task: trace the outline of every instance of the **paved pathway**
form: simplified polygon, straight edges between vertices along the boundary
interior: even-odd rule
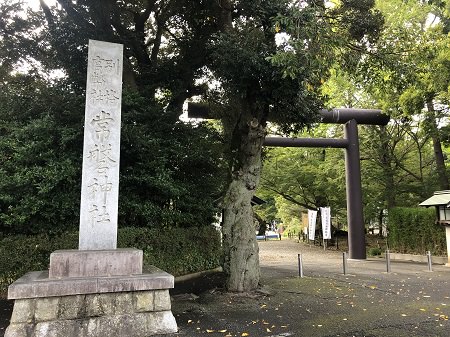
[[[196,300],[174,300],[174,310],[180,329],[179,333],[171,336],[260,336],[275,337],[298,336],[368,336],[399,337],[422,336],[450,336],[450,325],[448,319],[450,312],[450,269],[442,266],[434,266],[434,271],[429,273],[425,264],[392,262],[392,273],[386,273],[385,260],[375,259],[362,262],[348,261],[349,274],[342,275],[342,253],[333,251],[324,251],[317,247],[311,247],[291,240],[260,242],[260,258],[262,269],[263,292],[259,294],[241,295],[229,294],[218,291],[206,291]],[[303,254],[305,278],[298,278],[298,252]]]

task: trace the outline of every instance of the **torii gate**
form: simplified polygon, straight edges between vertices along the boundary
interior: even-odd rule
[[[326,110],[320,110],[321,120],[322,123],[344,124],[344,139],[316,138],[298,138],[268,137],[265,139],[264,146],[280,147],[314,147],[345,148],[346,185],[348,232],[349,259],[366,259],[365,236],[365,228],[363,218],[363,210],[361,181],[360,162],[359,141],[357,124],[374,125],[386,125],[389,121],[389,116],[383,114],[381,110],[369,109],[334,109],[330,111]],[[203,104],[193,103],[189,103],[188,108],[188,116],[191,118],[208,118],[209,112],[209,107]]]

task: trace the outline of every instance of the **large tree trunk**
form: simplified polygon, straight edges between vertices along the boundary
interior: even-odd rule
[[[446,170],[444,157],[442,149],[440,137],[438,128],[436,123],[434,107],[432,101],[427,101],[427,107],[431,137],[432,137],[434,153],[435,154],[436,168],[438,174],[439,180],[440,190],[449,190],[450,188],[449,182]]]
[[[259,250],[256,238],[251,201],[260,178],[261,168],[261,157],[262,147],[265,135],[265,129],[255,120],[249,120],[245,122],[241,122],[233,143],[239,144],[233,155],[234,165],[232,169],[232,180],[226,193],[223,230],[224,264],[224,270],[227,275],[227,282],[226,286],[229,291],[242,292],[254,290],[258,287],[260,277],[259,258]]]
[[[394,179],[394,171],[392,165],[393,161],[389,143],[390,136],[387,131],[387,126],[380,126],[379,141],[380,139],[380,159],[383,172],[384,186],[384,191],[386,206],[388,210],[396,206],[396,187]]]

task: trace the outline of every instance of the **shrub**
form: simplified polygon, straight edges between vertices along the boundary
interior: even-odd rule
[[[381,249],[377,247],[373,247],[368,250],[368,255],[371,256],[377,256],[381,255]]]
[[[390,209],[388,217],[388,228],[389,232],[388,239],[390,249],[396,251],[403,253],[408,253],[425,254],[426,251],[430,251],[434,255],[445,255],[446,251],[446,245],[445,230],[444,226],[439,225],[435,223],[436,217],[434,209],[416,208],[399,208]]]
[[[144,267],[153,265],[176,276],[218,267],[221,259],[221,250],[219,234],[215,228],[209,226],[200,228],[174,228],[166,229],[128,228],[118,229],[118,248],[133,247],[144,251]],[[61,249],[76,249],[78,245],[78,232],[67,232],[56,236],[45,234],[30,236],[19,235],[6,237],[0,240],[0,293],[6,290],[7,286],[27,272],[48,269],[50,255],[53,251]]]
[[[153,265],[166,271],[174,275],[181,275],[214,268],[219,266],[221,258],[220,236],[218,231],[210,225],[209,227],[193,228],[148,229],[142,228],[125,228],[119,231],[118,242],[118,247],[132,247],[143,250],[144,254],[144,265]]]

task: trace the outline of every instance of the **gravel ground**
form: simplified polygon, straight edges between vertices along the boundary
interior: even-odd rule
[[[321,247],[311,245],[303,243],[300,243],[296,240],[273,240],[269,241],[259,241],[260,255],[260,265],[268,265],[291,264],[296,261],[298,261],[298,254],[302,254],[305,262],[310,261],[320,261],[324,259],[337,260],[335,261],[342,259],[342,252],[336,251],[333,247],[326,250]]]

